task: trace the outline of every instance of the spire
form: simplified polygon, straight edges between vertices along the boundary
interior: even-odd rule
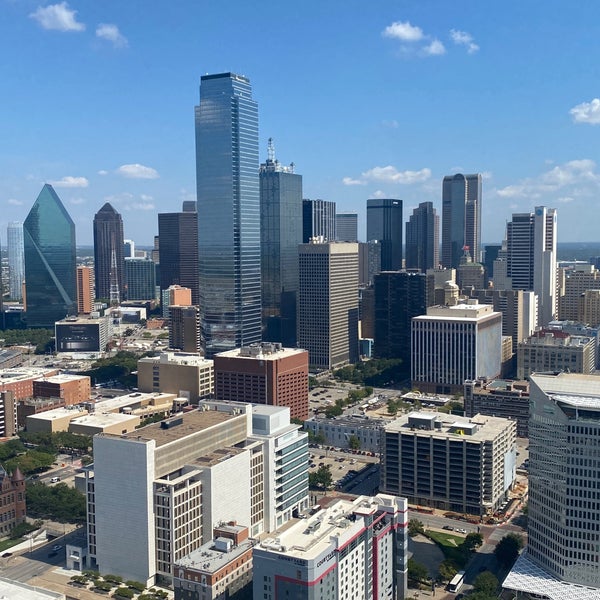
[[[24,481],[25,477],[17,465],[11,477],[12,482],[16,483],[17,482]]]
[[[275,151],[273,139],[274,138],[270,137],[268,139],[268,154],[267,159],[269,163],[274,163],[275,161]]]

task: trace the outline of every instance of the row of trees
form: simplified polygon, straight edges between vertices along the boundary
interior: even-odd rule
[[[406,377],[406,367],[401,359],[374,359],[368,361],[360,362],[354,365],[349,365],[339,369],[334,372],[334,377],[339,380],[346,381],[356,384],[380,387],[386,386],[398,381],[400,381]]]
[[[86,523],[86,505],[85,496],[75,489],[70,487],[64,483],[59,483],[53,486],[47,486],[41,483],[28,483],[26,490],[27,511],[29,516],[42,519],[52,519],[61,522]]]
[[[22,345],[36,345],[35,354],[44,354],[54,351],[54,331],[51,329],[13,329],[2,331],[1,335],[5,346]]]

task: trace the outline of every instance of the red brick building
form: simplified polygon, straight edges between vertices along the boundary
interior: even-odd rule
[[[17,467],[11,476],[0,465],[0,537],[7,536],[15,526],[25,521],[26,514],[25,479],[22,473]]]
[[[67,406],[89,401],[91,393],[91,381],[89,376],[64,374],[33,380],[33,396],[40,398],[59,398],[63,400]]]

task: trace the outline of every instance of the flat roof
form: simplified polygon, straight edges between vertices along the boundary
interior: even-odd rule
[[[0,369],[0,385],[3,384],[21,380],[39,378],[46,376],[48,377],[57,373],[58,368],[28,367],[16,367],[14,368]]]
[[[60,325],[81,324],[96,324],[106,322],[108,321],[108,317],[105,316],[101,317],[69,317],[65,319],[55,322],[55,325],[60,326]]]
[[[210,366],[213,364],[213,360],[205,358],[205,357],[199,354],[191,353],[169,352],[162,352],[159,356],[151,357],[145,357],[138,360],[138,363],[176,364],[186,366]]]
[[[214,539],[201,546],[189,554],[176,561],[175,566],[195,570],[206,573],[215,573],[233,561],[238,559],[243,554],[249,550],[254,546],[254,541],[247,539],[236,546],[232,543],[229,551],[221,551],[216,549]]]
[[[79,425],[97,427],[106,427],[112,425],[128,422],[134,420],[137,422],[139,421],[139,416],[121,413],[95,413],[81,416],[76,418],[71,421],[71,425]]]
[[[90,380],[90,377],[86,375],[70,374],[60,374],[47,377],[39,378],[35,380],[37,382],[42,381],[50,383],[58,384],[65,383],[73,381],[86,380]]]
[[[32,415],[28,415],[27,419],[33,419],[41,421],[50,421],[67,417],[71,417],[72,419],[80,417],[88,413],[87,409],[84,409],[77,406],[66,406],[38,413]]]
[[[543,391],[548,394],[558,394],[566,396],[583,396],[598,399],[600,402],[600,376],[591,374],[567,373],[562,372],[560,373],[533,373],[529,378]]]
[[[216,356],[226,358],[235,358],[251,360],[276,360],[287,357],[305,353],[308,354],[307,350],[296,348],[274,348],[270,350],[266,349],[267,344],[263,343],[261,348],[250,346],[248,351],[246,348],[238,348],[231,350],[218,353]],[[247,354],[243,352],[248,352]]]
[[[131,393],[103,400],[96,400],[96,411],[113,412],[125,407],[143,403],[150,405],[152,400],[154,400],[153,406],[160,406],[173,401],[178,396],[173,393],[153,393],[133,392]]]
[[[0,598],[14,600],[64,600],[66,595],[59,593],[44,589],[40,587],[35,587],[17,581],[0,578]]]

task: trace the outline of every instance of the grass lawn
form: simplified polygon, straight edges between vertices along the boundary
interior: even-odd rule
[[[17,539],[7,539],[0,541],[0,552],[3,552],[16,545],[26,540],[23,538],[19,538]]]
[[[465,566],[467,559],[459,547],[465,539],[462,537],[436,531],[426,530],[425,535],[437,544],[442,551],[446,559],[449,559],[456,563],[456,566],[461,568]]]

